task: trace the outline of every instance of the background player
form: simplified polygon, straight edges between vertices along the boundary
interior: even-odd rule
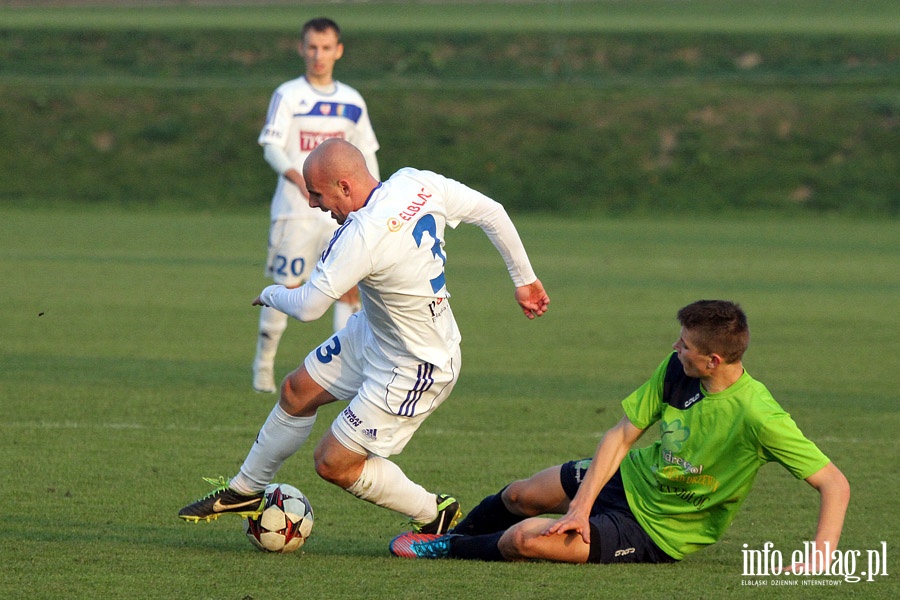
[[[292,290],[278,285],[267,287],[253,303],[273,307],[303,321],[317,319],[347,290],[359,284],[364,310],[350,317],[348,325],[311,352],[299,368],[286,377],[279,401],[260,430],[238,474],[229,483],[178,512],[184,520],[211,520],[224,513],[253,514],[258,510],[264,490],[285,460],[299,449],[309,437],[320,406],[339,400],[350,401],[315,448],[315,469],[320,476],[357,497],[408,516],[420,532],[445,533],[459,515],[459,504],[451,497],[433,494],[411,480],[387,457],[400,453],[420,425],[450,395],[461,369],[460,333],[452,311],[444,274],[444,230],[466,221],[482,228],[502,256],[516,288],[515,299],[530,320],[545,313],[550,300],[533,271],[517,231],[501,205],[469,187],[435,173],[405,167],[382,184],[371,175],[359,150],[343,140],[326,140],[305,161],[304,170],[311,205],[327,212],[341,225],[306,284]],[[445,460],[452,460],[452,448],[433,448]]]
[[[544,470],[530,478],[515,482],[481,502],[450,535],[401,534],[391,542],[392,554],[410,558],[461,558],[491,560],[539,559],[576,563],[672,562],[719,540],[733,520],[762,465],[775,460],[820,493],[820,511],[814,544],[824,557],[837,549],[850,493],[846,477],[802,432],[766,389],[743,369],[742,358],[750,340],[746,316],[738,305],[725,301],[710,300],[694,302],[678,311],[681,331],[672,353],[664,359],[650,379],[621,403],[626,416],[604,435],[592,459],[578,460]],[[647,447],[629,450],[649,426],[659,422],[660,440]],[[809,571],[824,568],[824,564],[794,566]],[[558,521],[539,514],[565,513]]]
[[[336,224],[325,214],[308,206],[306,187],[301,172],[304,160],[315,147],[325,139],[341,138],[357,146],[364,155],[368,168],[375,178],[380,178],[376,154],[379,146],[371,125],[366,105],[361,95],[354,89],[333,79],[333,67],[344,51],[339,26],[328,18],[316,18],[303,25],[298,50],[305,62],[305,75],[280,85],[271,98],[265,125],[257,141],[263,146],[265,159],[279,175],[272,202],[266,273],[276,283],[293,289],[307,280],[321,253],[333,234]],[[253,365],[253,387],[257,392],[275,393],[274,358],[289,317],[278,311],[265,307],[260,312],[256,353]],[[359,305],[358,292],[354,287],[334,305],[334,330],[340,330]]]

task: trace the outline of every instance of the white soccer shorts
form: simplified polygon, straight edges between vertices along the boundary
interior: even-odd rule
[[[335,221],[328,222],[320,220],[296,219],[280,219],[272,222],[269,233],[268,252],[265,275],[273,279],[274,283],[290,288],[297,287],[308,280],[324,249],[330,241],[337,226]]]
[[[337,439],[349,449],[357,451],[361,448],[376,456],[385,457],[400,453],[423,422],[449,395],[457,380],[461,365],[461,355],[458,347],[446,370],[424,362],[396,365],[379,350],[363,313],[355,313],[350,319],[347,326],[320,345],[305,358],[304,365],[314,380],[338,399],[350,399],[348,405],[334,420],[330,429]]]

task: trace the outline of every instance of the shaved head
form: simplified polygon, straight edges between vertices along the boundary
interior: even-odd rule
[[[321,173],[326,174],[326,179],[338,179],[350,177],[357,173],[366,173],[367,169],[364,156],[353,144],[336,138],[324,141],[312,151],[304,164],[304,176],[306,177],[307,170],[317,170]]]
[[[378,182],[369,172],[363,154],[351,143],[336,138],[327,140],[317,146],[307,158],[303,167],[303,176],[306,182],[310,206],[330,213],[338,223],[343,224],[349,213],[364,206],[372,190],[377,186]]]

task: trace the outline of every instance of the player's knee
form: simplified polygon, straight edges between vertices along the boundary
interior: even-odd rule
[[[315,469],[317,474],[323,479],[330,483],[344,487],[349,487],[353,482],[348,483],[344,481],[344,473],[333,464],[329,459],[327,451],[318,447],[314,454]]]
[[[331,483],[335,483],[336,475],[337,475],[331,467],[329,467],[327,463],[323,461],[321,462],[317,459],[315,463],[315,469],[317,474],[323,479]]]
[[[295,373],[290,373],[281,383],[281,406],[288,414],[295,415],[302,407],[300,400],[300,383],[297,379]]]
[[[320,390],[311,384],[311,380],[304,369],[298,369],[289,374],[282,382],[280,393],[280,402],[283,409],[289,414],[296,416],[309,416],[314,413],[318,406],[315,402],[314,392]]]
[[[500,539],[498,547],[505,559],[514,561],[524,559],[535,556],[535,546],[537,542],[534,536],[529,528],[524,526],[520,523],[507,530]]]
[[[540,501],[540,497],[529,483],[529,480],[520,480],[510,484],[503,492],[502,497],[507,509],[516,514],[523,516],[536,516],[544,513],[546,509]]]

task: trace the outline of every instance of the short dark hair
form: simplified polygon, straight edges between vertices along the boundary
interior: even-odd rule
[[[301,30],[301,39],[305,39],[306,34],[311,30],[321,33],[332,29],[336,34],[339,42],[341,41],[341,31],[337,23],[330,19],[325,17],[320,17],[311,19],[304,24]]]
[[[748,348],[750,339],[749,327],[746,315],[740,306],[733,302],[721,300],[700,300],[681,308],[676,316],[683,327],[695,334],[694,341],[703,354],[719,354],[728,363],[738,362]]]

